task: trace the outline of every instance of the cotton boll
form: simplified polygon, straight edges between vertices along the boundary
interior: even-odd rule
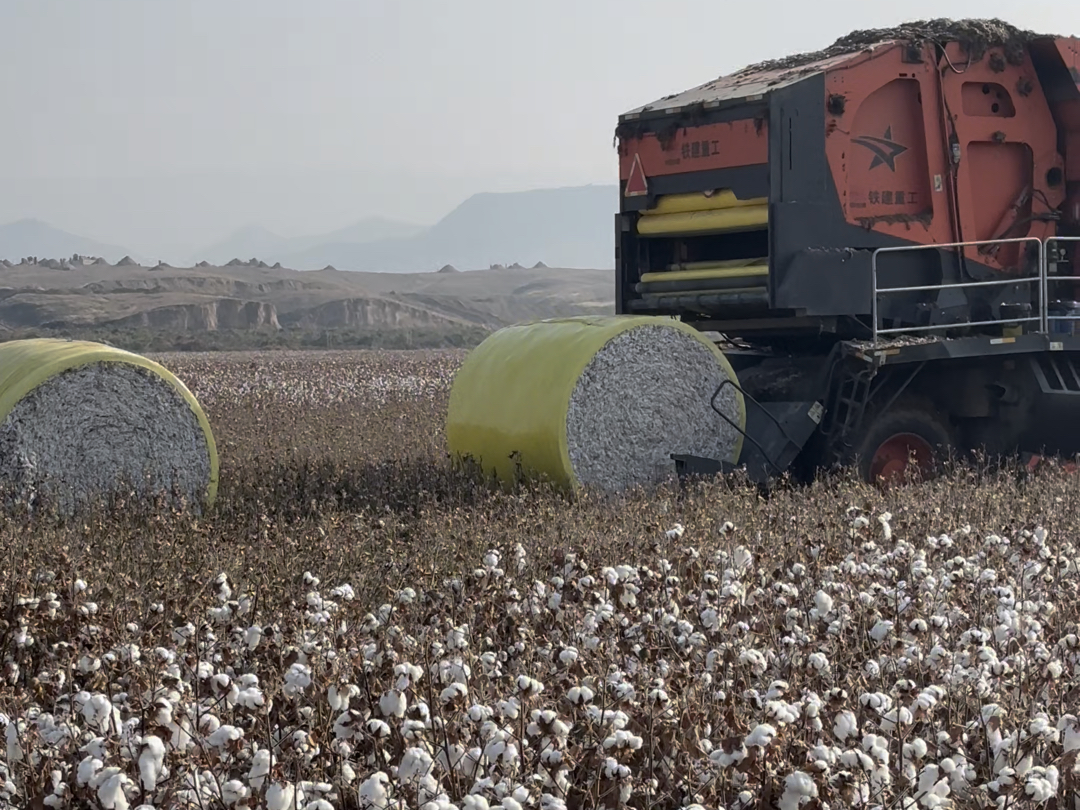
[[[233,779],[226,782],[221,786],[221,793],[222,801],[226,806],[230,806],[240,801],[249,797],[251,793],[248,787],[244,785],[241,781]]]
[[[294,785],[290,783],[273,782],[266,790],[266,804],[267,810],[290,810],[294,805],[294,799],[296,791]]]
[[[817,786],[811,776],[801,771],[797,771],[785,777],[784,790],[779,802],[779,810],[798,810],[803,805],[818,797]]]
[[[879,619],[870,631],[870,635],[876,642],[880,643],[884,641],[892,631],[894,624],[891,620]]]
[[[379,707],[380,711],[384,717],[394,717],[401,718],[405,716],[407,701],[404,693],[396,689],[385,692],[379,699]]]
[[[366,779],[361,785],[358,791],[358,797],[361,808],[379,810],[388,806],[388,789],[390,782],[389,778],[383,771],[378,771]]]
[[[847,710],[838,713],[834,721],[833,732],[837,739],[842,743],[850,737],[855,736],[858,732],[858,724],[854,712]]]
[[[143,747],[138,760],[141,784],[149,792],[156,790],[157,782],[163,773],[166,749],[164,743],[156,736],[150,735],[143,738],[142,743]]]
[[[249,784],[256,791],[260,791],[274,763],[270,749],[266,748],[261,748],[252,755],[252,763],[247,778]]]
[[[758,724],[746,738],[745,744],[750,747],[767,747],[775,737],[777,732],[775,728],[768,724]]]

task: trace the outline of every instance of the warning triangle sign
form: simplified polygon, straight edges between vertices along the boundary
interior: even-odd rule
[[[634,160],[627,181],[624,193],[626,197],[644,196],[648,193],[648,189],[646,176],[642,167],[639,154],[635,153]]]

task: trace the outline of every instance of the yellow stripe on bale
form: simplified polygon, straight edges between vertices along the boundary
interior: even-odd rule
[[[642,216],[638,219],[637,228],[639,235],[657,237],[683,235],[728,233],[754,230],[767,227],[768,221],[768,207],[755,205],[751,206],[711,210]]]
[[[691,326],[669,318],[648,316],[579,316],[510,326],[493,333],[469,354],[455,376],[449,402],[446,429],[448,449],[458,463],[467,459],[480,466],[486,476],[510,485],[518,476],[545,480],[565,490],[581,487],[572,463],[567,438],[567,423],[573,394],[583,373],[608,342],[636,327],[663,326],[683,333],[704,345],[714,357],[719,371],[737,383],[734,369],[715,344]],[[745,428],[745,403],[736,388],[736,414],[731,414],[740,429],[730,461],[736,461],[742,448],[742,432]]]
[[[120,363],[139,367],[152,373],[171,385],[183,398],[196,417],[206,440],[210,464],[210,474],[206,494],[207,507],[212,505],[216,498],[218,486],[219,464],[215,440],[208,420],[202,408],[192,393],[175,375],[159,364],[149,359],[127,351],[94,342],[41,338],[0,342],[0,424],[4,421],[20,401],[42,384],[66,371],[96,363]]]

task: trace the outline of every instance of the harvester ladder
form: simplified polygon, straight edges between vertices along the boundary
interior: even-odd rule
[[[826,411],[827,416],[822,431],[827,441],[834,446],[860,427],[869,401],[872,384],[877,372],[876,366],[864,365],[854,371],[843,364],[836,363],[840,377],[830,393],[830,404]]]
[[[1074,360],[1067,356],[1041,355],[1031,358],[1033,369],[1042,391],[1046,393],[1080,395],[1080,373]]]

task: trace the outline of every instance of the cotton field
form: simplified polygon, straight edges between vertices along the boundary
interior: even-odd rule
[[[70,525],[0,524],[0,731],[0,808],[408,808],[436,810],[494,808],[778,808],[1023,808],[1076,806],[1080,741],[1077,480],[1050,467],[1033,477],[958,470],[947,480],[881,493],[840,478],[765,496],[734,481],[610,500],[564,499],[547,492],[493,493],[453,477],[437,449],[440,394],[396,400],[352,422],[343,416],[367,398],[259,411],[241,385],[243,362],[194,373],[193,386],[219,386],[212,418],[243,461],[223,471],[221,509],[202,520],[123,505]],[[423,375],[422,361],[386,358],[401,379]]]

